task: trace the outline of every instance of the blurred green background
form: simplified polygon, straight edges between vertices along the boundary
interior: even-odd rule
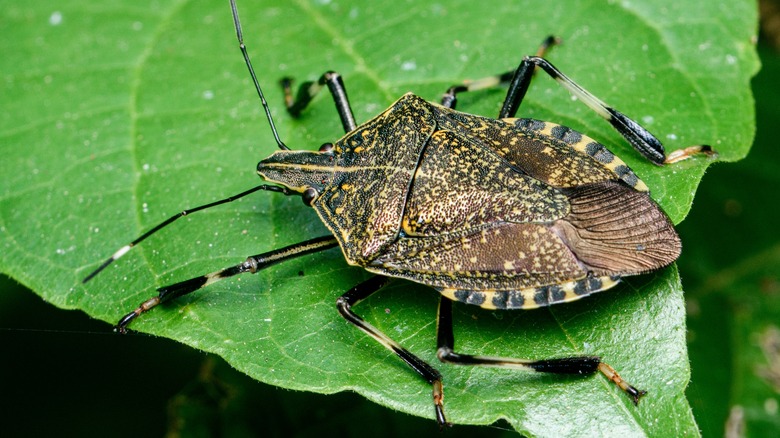
[[[6,277],[1,277],[0,291],[0,340],[5,358],[0,363],[0,429],[5,436],[90,436],[110,429],[113,436],[218,435],[310,436],[315,435],[363,436],[368,430],[374,436],[396,436],[408,433],[434,433],[439,430],[433,421],[396,413],[349,393],[327,396],[289,391],[261,384],[231,369],[219,359],[165,339],[142,335],[116,336],[105,323],[89,319],[81,312],[59,310]],[[703,436],[780,437],[780,235],[774,227],[779,212],[777,191],[780,187],[780,152],[772,126],[780,126],[780,57],[772,48],[760,47],[763,69],[753,81],[757,107],[757,137],[748,159],[735,164],[718,164],[710,168],[699,189],[691,214],[678,228],[686,247],[679,263],[688,302],[689,345],[693,376],[687,393]],[[505,424],[489,428],[456,426],[447,436],[516,435]]]
[[[780,312],[780,235],[775,226],[779,212],[780,150],[774,130],[780,123],[780,56],[772,49],[762,46],[759,51],[764,66],[752,83],[757,107],[757,134],[753,148],[745,160],[734,165],[714,165],[702,182],[691,213],[679,227],[685,249],[679,263],[687,300],[690,356],[692,368],[692,379],[687,393],[704,436],[723,436],[725,426],[736,436],[780,436]]]

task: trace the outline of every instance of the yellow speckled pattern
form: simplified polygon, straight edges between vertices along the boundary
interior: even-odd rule
[[[596,141],[564,126],[530,119],[489,119],[448,109],[407,94],[378,116],[338,140],[330,152],[280,151],[260,163],[257,171],[267,179],[300,191],[312,186],[319,194],[311,204],[337,239],[348,262],[376,273],[406,279],[432,286],[449,298],[489,308],[530,308],[570,301],[614,286],[622,276],[646,272],[670,264],[680,253],[679,239],[667,217],[647,195],[647,186],[617,157]]]

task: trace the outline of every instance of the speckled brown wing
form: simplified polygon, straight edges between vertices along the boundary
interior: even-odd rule
[[[496,121],[467,115],[436,107],[438,123],[415,172],[404,212],[402,227],[397,240],[385,248],[366,268],[374,272],[405,278],[433,286],[451,298],[491,308],[530,308],[568,301],[611,287],[623,276],[646,272],[669,264],[680,254],[679,240],[668,218],[646,193],[646,187],[628,167],[597,142],[565,127],[522,119]]]

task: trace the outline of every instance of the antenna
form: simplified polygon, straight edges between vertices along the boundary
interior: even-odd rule
[[[184,210],[170,217],[144,233],[128,244],[120,248],[99,266],[82,280],[82,283],[86,283],[115,261],[126,254],[129,250],[153,234],[180,218],[196,212],[239,199],[260,190],[276,192],[289,196],[300,194],[283,187],[263,184],[229,197],[193,208]],[[271,129],[278,147],[283,150],[291,150],[280,139],[269,108],[253,68],[244,43],[241,27],[235,0],[230,0],[231,8],[240,49],[260,99]]]
[[[82,283],[86,283],[112,263],[127,253],[132,248],[161,229],[167,226],[178,219],[201,210],[207,209],[219,205],[237,200],[257,191],[261,190],[277,192],[289,196],[297,193],[291,191],[285,187],[280,187],[266,184],[257,186],[245,191],[227,198],[193,208],[184,210],[172,216],[144,233],[133,241],[119,249],[96,269],[82,280]]]
[[[249,57],[246,46],[243,40],[243,35],[241,25],[235,0],[230,0],[231,8],[237,37],[239,44],[239,46],[261,102],[276,142],[279,148],[283,150],[291,150],[281,140],[279,136],[272,117],[269,107],[265,98]]]

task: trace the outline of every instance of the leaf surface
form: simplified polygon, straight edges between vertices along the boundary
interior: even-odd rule
[[[86,286],[80,280],[117,248],[175,212],[239,192],[257,184],[254,164],[276,148],[239,54],[227,2],[103,2],[94,5],[69,1],[3,5],[3,94],[0,205],[0,268],[59,307],[80,309],[110,323],[155,293],[155,288],[240,262],[244,257],[328,233],[315,214],[295,199],[263,194],[189,217],[145,242]],[[318,96],[299,121],[286,116],[276,81],[286,75],[310,81],[331,68],[344,76],[358,121],[368,120],[408,90],[435,102],[450,85],[511,70],[549,34],[561,35],[565,42],[547,57],[566,74],[605,101],[644,124],[672,150],[698,143],[712,144],[725,162],[744,157],[753,138],[754,118],[749,82],[758,65],[753,45],[756,5],[745,1],[718,6],[655,2],[559,2],[543,5],[515,2],[380,3],[299,1],[239,3],[247,43],[285,143],[296,149],[313,149],[340,136],[338,121],[327,93]],[[456,423],[487,424],[504,417],[519,431],[533,436],[667,435],[697,434],[697,429],[683,392],[689,379],[682,291],[675,267],[631,280],[611,292],[573,304],[529,312],[494,313],[456,305],[456,346],[462,352],[536,358],[597,353],[649,394],[637,409],[604,378],[557,378],[499,370],[439,365],[445,377],[447,415]],[[354,390],[379,403],[411,414],[433,417],[429,387],[388,352],[340,318],[335,308],[336,297],[368,276],[362,270],[347,266],[337,249],[225,282],[144,315],[132,328],[168,337],[219,355],[255,379],[284,387],[326,393]],[[645,162],[607,124],[540,73],[518,115],[562,123],[606,143],[648,183],[654,197],[677,223],[687,214],[699,179],[712,160],[696,159],[661,169]],[[400,280],[356,308],[358,313],[422,358],[435,364],[435,292]],[[505,90],[497,89],[464,94],[458,109],[486,116],[497,115]]]

